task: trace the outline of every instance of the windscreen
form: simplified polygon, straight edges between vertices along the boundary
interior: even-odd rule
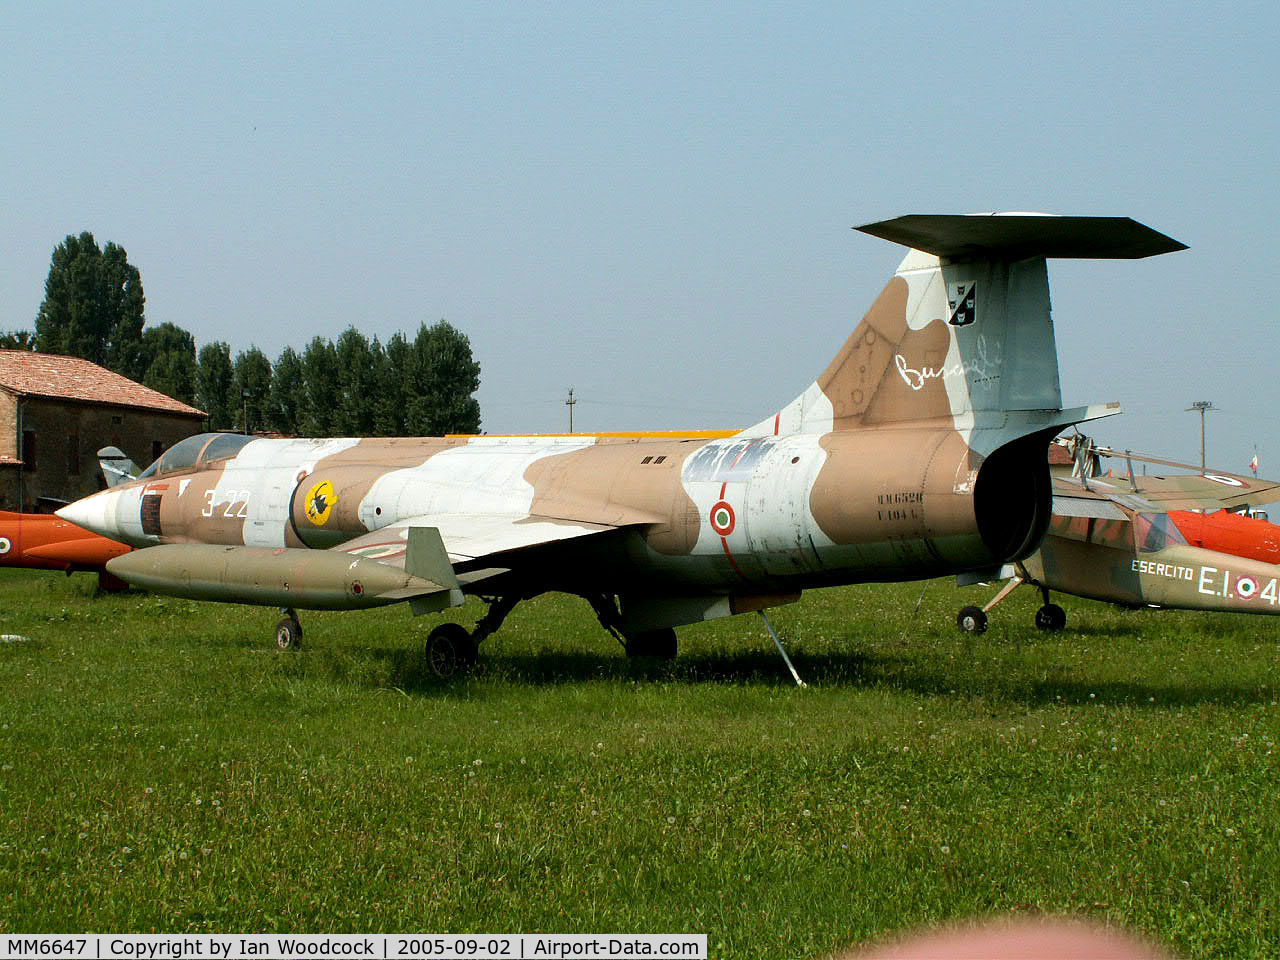
[[[1183,545],[1187,542],[1167,514],[1142,513],[1135,516],[1134,521],[1135,543],[1139,552],[1148,553],[1159,551],[1171,546]]]

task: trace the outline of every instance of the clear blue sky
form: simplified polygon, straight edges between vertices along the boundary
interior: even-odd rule
[[[1193,400],[1210,399],[1209,461],[1242,470],[1257,443],[1265,472],[1280,476],[1280,393],[1274,327],[1280,160],[1280,15],[1275,4],[1060,4],[598,4],[7,4],[0,12],[0,328],[32,325],[54,245],[81,229],[123,245],[143,275],[149,322],[175,321],[197,337],[277,353],[352,325],[380,338],[444,317],[469,335],[481,365],[483,426],[492,433],[564,429],[566,388],[577,388],[576,427],[587,430],[742,426],[766,416],[805,387],[829,360],[901,257],[898,247],[850,231],[850,225],[905,213],[1020,210],[1133,216],[1191,245],[1184,253],[1138,262],[1057,262],[1050,267],[1066,400],[1123,402],[1127,413],[1096,428],[1104,443],[1198,459],[1198,417],[1183,411]]]

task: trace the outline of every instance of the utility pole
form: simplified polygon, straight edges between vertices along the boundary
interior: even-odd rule
[[[573,408],[577,401],[574,396],[574,390],[571,386],[568,391],[568,398],[565,402],[568,409],[568,431],[571,435],[574,431],[573,418]]]
[[[1213,404],[1209,401],[1195,401],[1185,412],[1199,411],[1201,420],[1201,471],[1203,476],[1206,469],[1205,446],[1205,416],[1208,411],[1213,409]]]

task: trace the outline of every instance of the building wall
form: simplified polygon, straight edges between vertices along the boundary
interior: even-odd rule
[[[4,389],[0,389],[0,457],[19,458],[17,426],[16,428],[18,397]]]
[[[141,468],[149,465],[162,450],[203,429],[203,417],[40,397],[14,397],[0,390],[0,455],[16,456],[24,461],[21,467],[0,466],[0,509],[36,512],[41,497],[73,501],[105,487],[96,454],[100,448],[113,444],[126,452]]]

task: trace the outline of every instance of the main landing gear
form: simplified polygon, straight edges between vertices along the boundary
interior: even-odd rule
[[[489,608],[470,632],[460,624],[450,622],[438,624],[428,635],[424,649],[427,666],[433,674],[442,679],[450,679],[473,668],[477,662],[479,644],[498,629],[511,611],[522,598],[521,595],[488,599]]]
[[[450,679],[471,669],[477,662],[479,644],[498,629],[518,602],[526,597],[522,595],[488,598],[489,608],[471,631],[456,623],[441,623],[431,630],[425,644],[426,661],[431,673],[443,679]],[[621,643],[628,657],[648,657],[670,660],[677,654],[676,630],[668,628],[623,635],[620,629],[621,617],[616,601],[612,596],[598,594],[585,596],[604,628]]]
[[[988,626],[988,616],[984,609],[974,606],[967,606],[962,608],[957,617],[957,626],[963,632],[977,634],[985,632]]]
[[[624,648],[628,658],[647,657],[665,660],[673,660],[677,654],[678,643],[675,629],[669,627],[661,629],[636,633],[625,639]]]
[[[621,643],[628,658],[644,657],[670,661],[676,657],[678,648],[676,632],[672,627],[624,634],[621,629],[621,615],[614,596],[597,594],[586,596],[603,627]],[[763,609],[759,609],[759,613],[766,627],[797,686],[802,687],[806,686],[799,676],[780,638]]]
[[[1057,631],[1063,629],[1066,623],[1066,614],[1062,607],[1047,601],[1048,592],[1046,589],[1045,594],[1046,603],[1035,613],[1035,624],[1038,629],[1049,631]]]
[[[603,594],[594,594],[585,596],[601,624],[622,646],[628,658],[644,657],[672,661],[677,655],[678,643],[675,629],[670,627],[646,631],[640,631],[623,634],[621,627],[621,614],[614,596]]]
[[[984,633],[988,626],[988,612],[1001,602],[1019,586],[1028,580],[1020,571],[1019,575],[1014,576],[985,607],[967,606],[960,611],[957,618],[957,626],[963,632],[977,634]],[[1058,631],[1066,626],[1066,612],[1058,605],[1050,602],[1050,593],[1047,587],[1036,583],[1042,595],[1043,605],[1036,611],[1034,623],[1037,628],[1046,631]]]
[[[478,645],[464,626],[451,622],[438,624],[429,634],[425,644],[425,656],[428,668],[439,678],[448,679],[471,669],[478,660]]]

